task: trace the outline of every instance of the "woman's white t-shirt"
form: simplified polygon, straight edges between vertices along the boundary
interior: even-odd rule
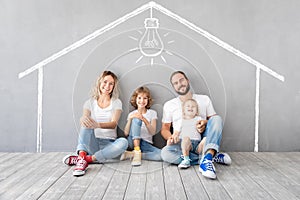
[[[112,118],[113,115],[116,110],[122,110],[122,102],[118,99],[111,100],[111,102],[109,106],[103,109],[98,106],[97,100],[93,99],[88,99],[84,104],[83,108],[91,111],[91,118],[95,120],[97,122],[111,122]],[[116,139],[117,135],[116,128],[112,129],[108,129],[96,128],[94,131],[95,137],[98,138],[112,139]]]
[[[146,141],[152,144],[153,144],[152,136],[148,131],[146,126],[144,122],[143,121],[141,128],[141,138]],[[154,110],[150,109],[149,108],[145,114],[143,114],[143,117],[149,121],[151,123],[153,119],[157,119],[158,118],[157,116],[157,112]],[[139,111],[135,110],[131,112],[128,115],[127,120],[128,120],[130,115]]]

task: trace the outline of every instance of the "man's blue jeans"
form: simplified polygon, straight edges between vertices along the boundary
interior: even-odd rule
[[[153,146],[153,145],[146,141],[142,139],[141,138],[141,130],[142,122],[140,119],[134,118],[133,118],[131,123],[130,132],[128,138],[128,143],[130,148],[133,149],[134,147],[133,140],[136,139],[140,139],[140,148],[142,152],[142,159],[147,160],[161,161],[162,160],[161,155],[161,150],[158,148]]]
[[[206,126],[205,132],[202,134],[202,138],[206,137],[206,143],[205,143],[203,152],[205,152],[209,149],[213,149],[217,152],[219,152],[219,149],[222,136],[223,123],[221,117],[217,115],[210,117]],[[181,156],[182,154],[181,143],[176,143],[178,144],[169,145],[164,147],[161,151],[161,155],[163,160],[166,162],[174,164],[179,164],[182,160]],[[200,158],[201,160],[201,155],[191,152],[190,153],[190,158],[192,161],[191,163],[195,165],[195,164],[199,164]]]
[[[128,146],[128,141],[124,138],[119,138],[115,140],[111,139],[108,139],[96,138],[94,134],[94,129],[90,129],[82,127],[81,127],[78,140],[77,152],[79,151],[83,151],[87,152],[88,155],[95,155],[96,158],[98,162],[102,163],[109,159],[115,158],[119,156],[126,150]]]

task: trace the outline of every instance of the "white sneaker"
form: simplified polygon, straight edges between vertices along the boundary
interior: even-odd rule
[[[142,155],[141,150],[137,151],[135,149],[133,152],[134,154],[133,159],[131,163],[132,166],[140,166],[141,164],[141,159]]]
[[[179,169],[186,169],[190,167],[191,166],[190,163],[190,159],[183,159],[179,165],[178,166]]]
[[[129,159],[132,159],[134,156],[134,152],[132,151],[126,151],[121,155],[120,160],[121,161]]]
[[[201,162],[199,166],[199,170],[202,174],[204,177],[212,179],[216,179],[216,175],[215,168],[212,161],[205,158],[201,161]]]

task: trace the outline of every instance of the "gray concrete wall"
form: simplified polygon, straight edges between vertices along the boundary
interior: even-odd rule
[[[225,122],[222,144],[222,149],[226,151],[253,151],[256,137],[259,151],[300,151],[300,109],[299,66],[300,2],[295,0],[281,1],[264,0],[260,1],[194,1],[164,0],[157,3],[186,21],[178,21],[169,14],[153,9],[153,16],[159,19],[160,27],[158,31],[164,44],[164,51],[158,56],[151,58],[142,55],[138,48],[138,41],[145,30],[144,19],[150,16],[150,9],[138,14],[134,11],[149,2],[142,0],[123,1],[119,0],[105,1],[89,1],[65,0],[43,1],[31,0],[25,1],[0,0],[0,53],[1,59],[0,78],[0,151],[17,152],[35,152],[37,148],[37,134],[42,134],[41,150],[45,152],[52,151],[74,151],[77,142],[79,118],[82,111],[82,104],[89,96],[90,89],[98,75],[105,69],[113,70],[119,77],[121,85],[121,98],[124,110],[119,125],[119,133],[122,134],[128,112],[132,109],[129,105],[129,99],[133,90],[140,85],[146,85],[152,90],[155,101],[153,108],[159,112],[158,132],[160,129],[163,103],[176,96],[168,81],[171,73],[175,70],[184,70],[191,79],[192,88],[195,92],[210,95],[217,112],[221,115]],[[43,67],[43,78],[42,99],[40,121],[38,117],[38,70],[28,73],[22,78],[18,78],[19,74],[70,45],[99,29],[106,30],[97,37],[74,50],[69,52]],[[228,47],[223,48],[200,34],[200,28],[239,50],[278,74],[273,76],[268,72],[261,70],[257,77],[257,66],[229,52]],[[111,29],[105,29],[105,25],[110,25],[113,21],[124,18],[128,13],[135,14],[132,18],[125,20]],[[159,134],[154,138],[157,146],[162,147],[164,143]],[[41,131],[36,130],[38,121],[42,122]],[[256,112],[258,117],[257,131],[255,131]],[[285,78],[284,82],[278,79],[281,76]],[[256,102],[258,91],[259,97]]]

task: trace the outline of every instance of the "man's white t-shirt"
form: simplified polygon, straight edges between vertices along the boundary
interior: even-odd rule
[[[88,99],[84,104],[83,108],[91,111],[91,118],[95,120],[97,122],[111,122],[114,111],[118,110],[122,110],[122,102],[118,99],[111,100],[111,102],[109,106],[103,109],[98,106],[97,100],[93,99]],[[97,138],[112,139],[116,139],[117,135],[116,128],[114,129],[108,129],[96,128],[94,131],[95,137]]]
[[[141,131],[141,139],[142,139],[152,144],[153,144],[152,135],[149,133],[147,128],[144,122],[142,122]],[[157,118],[157,113],[156,111],[151,109],[147,109],[147,111],[144,115],[143,113],[143,117],[149,121],[151,123],[153,119],[157,119],[158,117]],[[130,115],[139,111],[135,110],[131,112],[128,115],[127,121],[128,120]]]
[[[177,97],[168,101],[164,104],[163,111],[163,115],[162,122],[165,123],[173,123],[173,127],[181,127],[182,113],[182,104],[181,100]],[[208,116],[211,116],[216,114],[211,101],[209,97],[206,95],[201,95],[193,94],[192,98],[197,101],[198,107],[198,109],[200,114],[199,116],[203,119],[207,119]]]

